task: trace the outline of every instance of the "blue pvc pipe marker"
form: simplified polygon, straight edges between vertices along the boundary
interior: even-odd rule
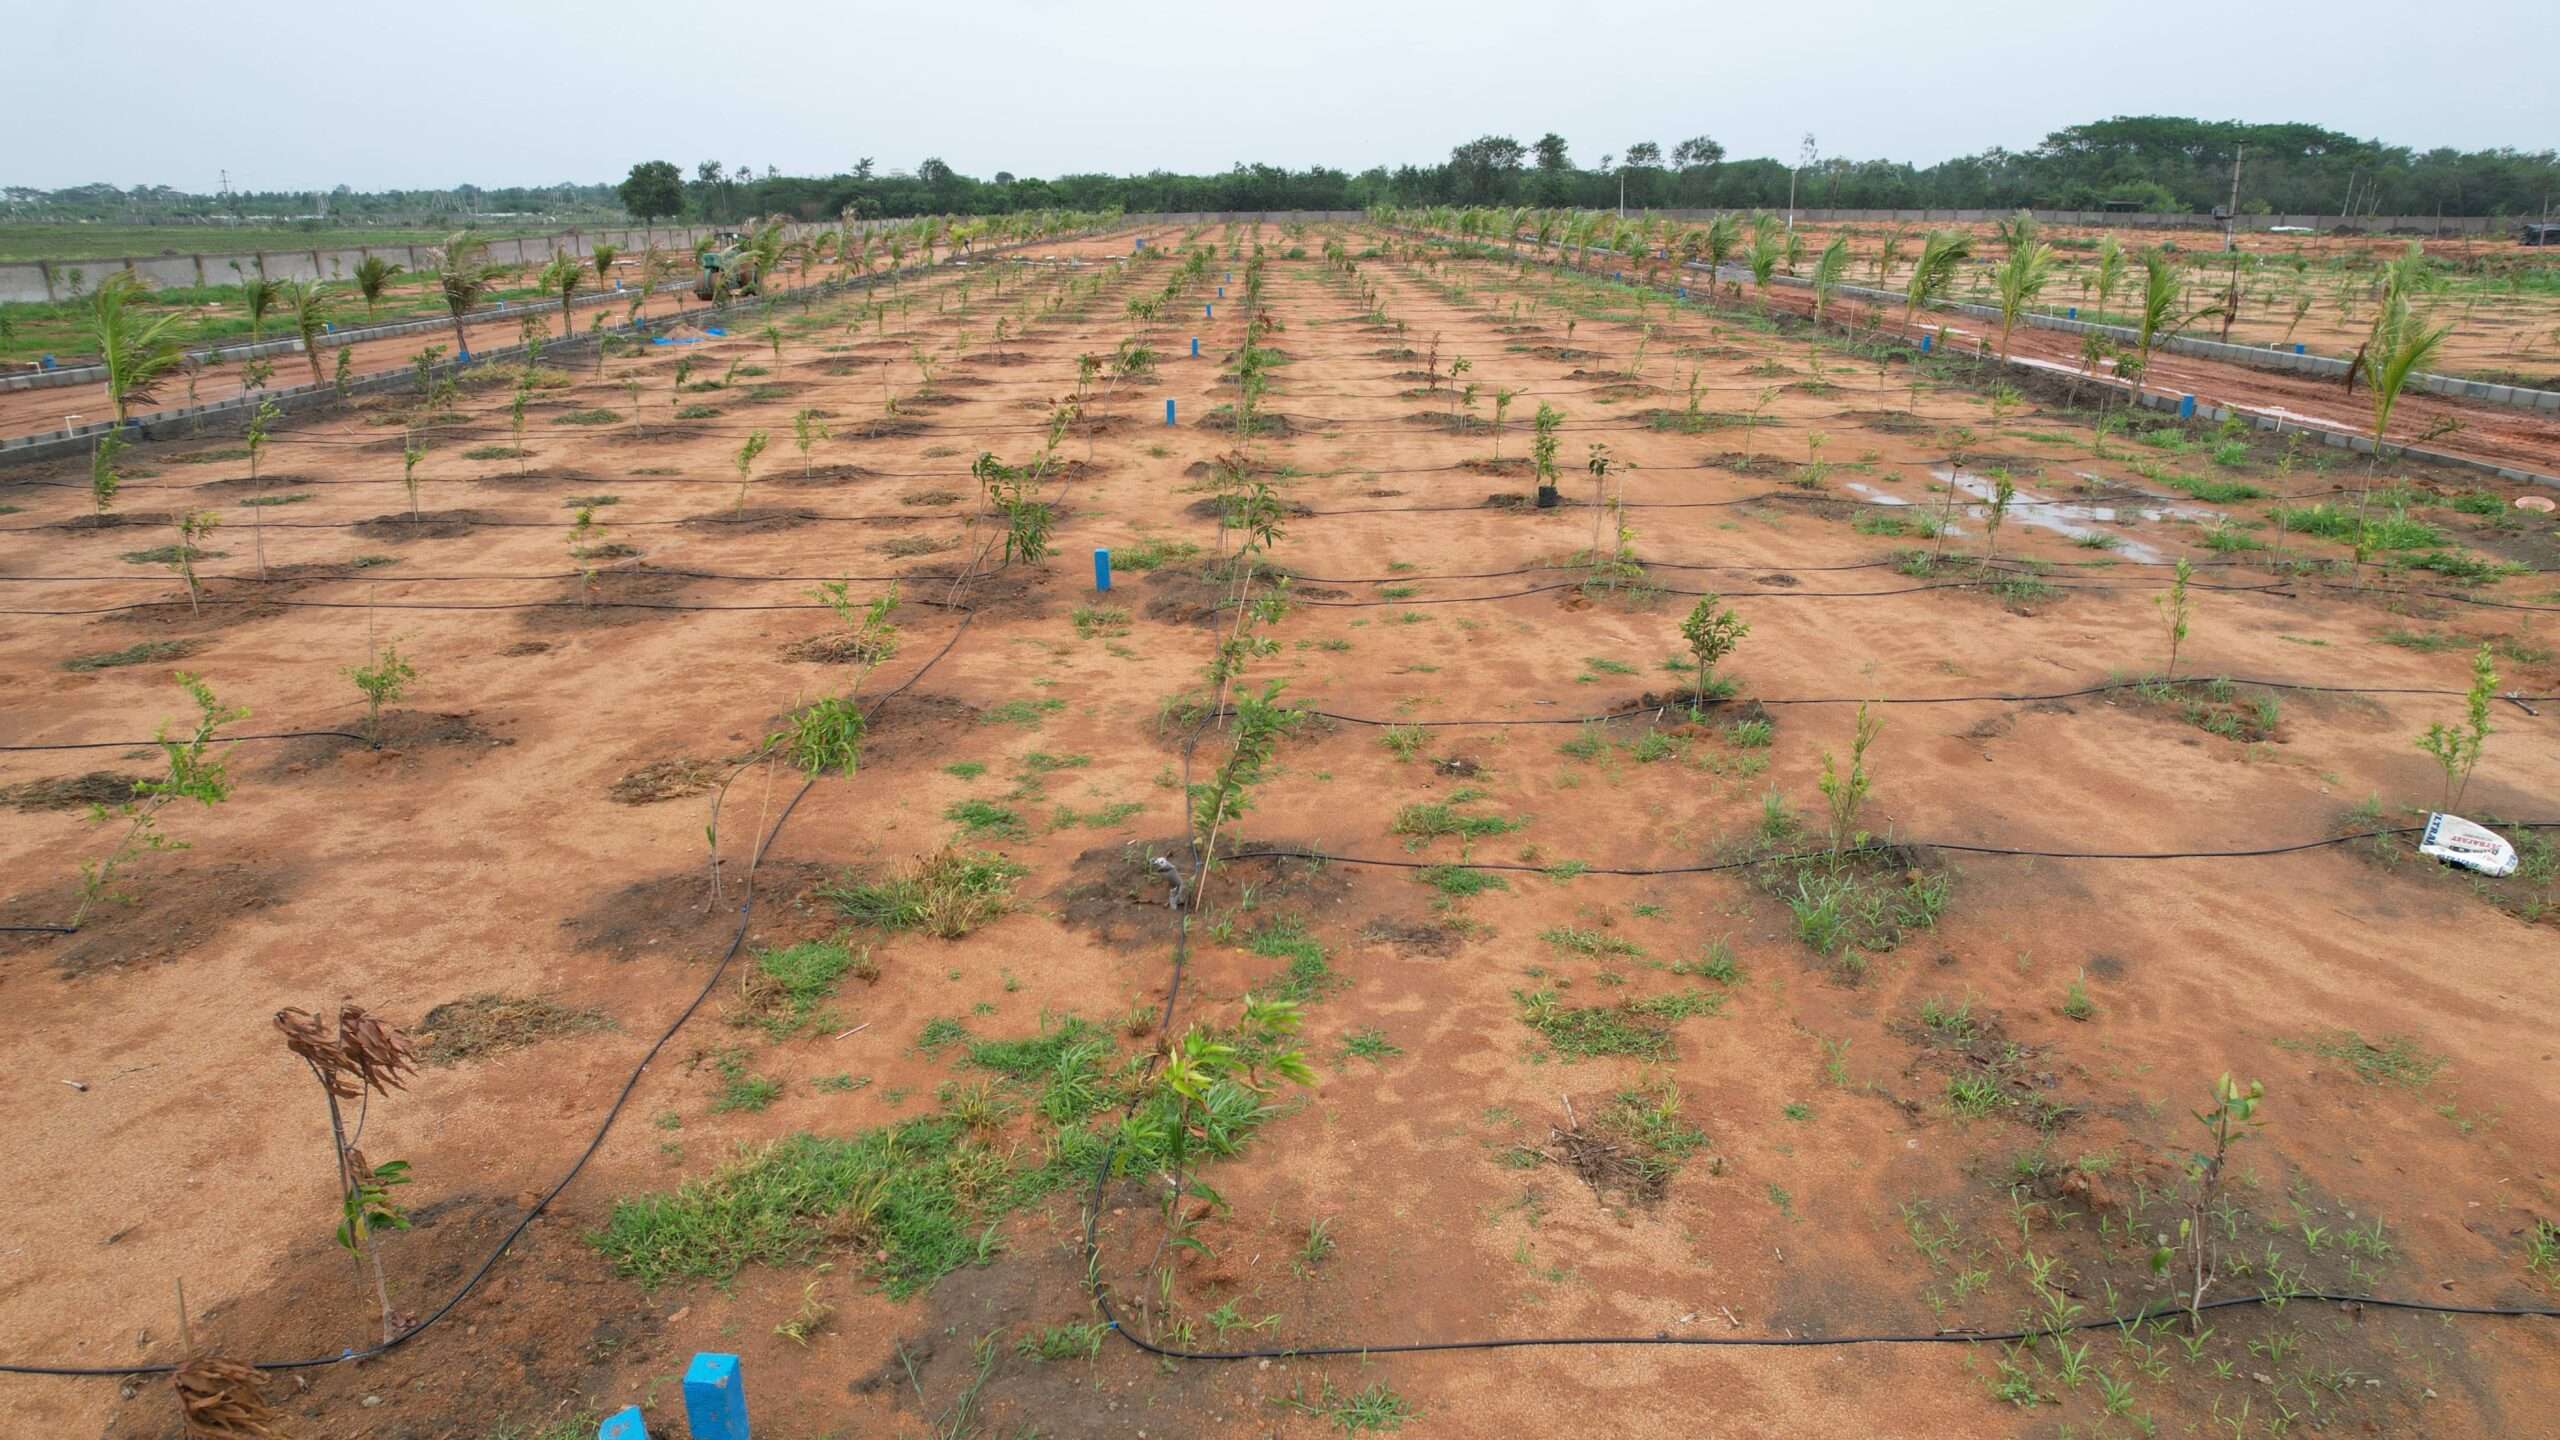
[[[1217,294],[1218,298],[1223,298],[1225,289],[1223,284],[1217,287]]]
[[[627,1406],[621,1411],[604,1419],[597,1433],[597,1440],[649,1440],[643,1413],[638,1406]]]
[[[2078,316],[2077,306],[2068,309],[2066,318],[2076,321]]]
[[[1165,426],[1172,427],[1176,425],[1176,403],[1175,399],[1168,397],[1165,403]]]
[[[1933,336],[1929,334],[1923,334],[1921,348],[1922,354],[1930,354],[1933,349]]]
[[[2177,414],[2181,420],[2192,419],[2196,413],[2197,401],[2194,395],[2182,395]]]
[[[747,1408],[739,1359],[735,1355],[701,1352],[694,1355],[682,1382],[689,1430],[692,1440],[750,1440]]]
[[[1111,562],[1111,551],[1106,548],[1098,548],[1093,552],[1096,592],[1107,593],[1112,587]]]
[[[1214,303],[1204,303],[1204,318],[1214,319]]]
[[[2302,343],[2296,343],[2293,347],[2293,353],[2299,356],[2306,354],[2306,346]]]
[[[1198,336],[1192,336],[1190,340],[1190,352],[1191,358],[1198,358],[1200,353]]]

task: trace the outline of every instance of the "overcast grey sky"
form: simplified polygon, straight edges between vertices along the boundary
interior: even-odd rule
[[[869,154],[886,170],[938,155],[966,174],[1222,169],[1239,160],[1360,169],[1376,163],[1431,162],[1474,135],[1562,133],[1583,165],[1634,142],[1711,134],[1734,156],[1791,155],[1808,129],[1828,155],[1933,161],[1995,145],[2027,148],[2055,127],[2126,112],[2310,123],[2420,147],[2560,146],[2560,2],[2481,0],[2441,8],[2356,0],[2158,0],[2141,7],[1961,0],[1861,0],[1740,7],[1682,0],[1563,6],[1548,0],[1283,0],[1269,5],[981,1],[965,6],[790,0],[742,6],[703,0],[439,0],[422,7],[293,0],[90,0],[7,7],[12,94],[0,184],[157,183],[210,191],[224,166],[242,189],[431,187],[617,180],[640,158],[834,172]]]

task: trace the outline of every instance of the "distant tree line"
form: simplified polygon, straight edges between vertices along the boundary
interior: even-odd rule
[[[1067,174],[1051,178],[963,175],[938,158],[883,172],[868,156],[833,176],[800,176],[706,159],[686,173],[667,160],[643,162],[621,183],[477,189],[190,194],[163,187],[0,188],[0,212],[19,219],[83,219],[137,223],[231,217],[308,217],[321,208],[338,224],[509,214],[577,221],[625,212],[636,219],[723,224],[778,213],[806,219],[1002,213],[1034,210],[1239,211],[1445,204],[1608,207],[1681,208],[1775,208],[1794,200],[1806,208],[2106,208],[2200,212],[2228,202],[2234,155],[2241,157],[2240,209],[2245,213],[2539,216],[2560,202],[2560,152],[2417,150],[2303,124],[2260,125],[2159,116],[2122,117],[2057,130],[2029,150],[1996,148],[1930,165],[1824,155],[1810,134],[1793,157],[1732,159],[1713,137],[1634,142],[1580,164],[1563,137],[1484,136],[1454,147],[1444,163],[1347,170],[1238,164],[1223,173]]]
[[[2055,131],[2030,151],[1994,149],[1929,165],[1823,155],[1810,134],[1795,157],[1729,160],[1722,145],[1704,134],[1664,146],[1643,140],[1579,165],[1564,138],[1551,132],[1529,143],[1492,134],[1455,146],[1443,164],[1374,167],[1360,172],[1241,164],[1218,174],[1064,175],[1051,179],[965,176],[938,159],[883,175],[868,157],[837,176],[789,176],[705,162],[682,184],[661,193],[658,215],[721,222],[759,214],[897,216],[1059,208],[1146,211],[1361,209],[1380,204],[1518,204],[1596,208],[1619,204],[1648,208],[1772,208],[1794,202],[1808,208],[2101,209],[2203,212],[2230,201],[2233,159],[2239,160],[2242,213],[2540,215],[2560,200],[2560,153],[2440,148],[2422,152],[2304,124],[2259,125],[2172,117],[2121,117]]]

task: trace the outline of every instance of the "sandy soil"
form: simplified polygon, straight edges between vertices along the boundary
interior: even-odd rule
[[[906,333],[705,345],[774,372],[707,397],[720,416],[671,424],[660,355],[543,396],[522,462],[431,457],[421,506],[445,523],[404,528],[392,412],[362,404],[282,434],[262,538],[237,467],[151,446],[111,528],[61,529],[87,508],[76,466],[0,475],[0,582],[20,612],[0,638],[0,730],[12,744],[142,739],[181,702],[163,664],[69,672],[69,658],[164,639],[260,729],[350,726],[368,633],[398,638],[422,674],[379,751],[322,739],[237,746],[232,800],[168,817],[192,849],[149,856],[79,936],[0,939],[16,1100],[0,1357],[108,1367],[173,1356],[173,1279],[224,1350],[280,1358],[364,1343],[366,1300],[334,1245],[325,1113],[267,1017],[349,995],[415,1031],[436,1005],[489,993],[544,997],[604,1023],[422,1074],[369,1115],[366,1151],[413,1161],[415,1229],[382,1242],[399,1310],[435,1306],[578,1154],[639,1055],[699,989],[730,937],[742,849],[793,788],[756,770],[729,792],[727,904],[708,897],[701,797],[619,804],[616,783],[657,762],[733,758],[841,673],[787,651],[836,627],[807,589],[844,575],[859,598],[904,575],[904,644],[865,689],[888,692],[860,777],[813,786],[764,860],[748,944],[775,947],[847,926],[816,885],[944,845],[963,801],[1014,804],[1023,906],[962,940],[870,935],[879,980],[846,983],[832,1027],[778,1042],[737,1024],[729,983],[652,1064],[594,1161],[452,1318],[386,1359],[281,1384],[294,1434],[481,1440],[646,1398],[663,1423],[692,1350],[742,1353],[761,1434],[1008,1435],[1325,1435],[1352,1396],[1394,1396],[1413,1435],[2126,1434],[2137,1413],[2180,1435],[2289,1410],[2369,1434],[2549,1435],[2550,1321],[2428,1318],[2315,1304],[2218,1312],[2193,1361],[2175,1336],[2095,1334],[2090,1364],[2132,1389],[2122,1417],[2053,1347],[1590,1348],[1162,1365],[1113,1340],[1091,1361],[1034,1362],[1015,1341],[1085,1320],[1079,1186],[999,1218],[988,1257],[904,1302],[877,1293],[862,1249],[654,1291],[617,1276],[588,1242],[617,1201],[712,1175],[739,1145],[930,1116],[979,1076],[927,1024],[1014,1039],[1075,1015],[1143,1054],[1121,1019],[1166,993],[1172,919],[1128,855],[1181,835],[1180,746],[1158,728],[1158,701],[1196,685],[1214,638],[1184,565],[1120,574],[1118,619],[1094,611],[1087,551],[1221,539],[1195,468],[1235,446],[1205,427],[1243,317],[1187,294],[1150,333],[1163,373],[1107,399],[1045,564],[948,587],[994,531],[970,520],[980,450],[1023,461],[1084,352],[1109,354],[1172,266],[1123,267],[1124,236],[1035,249],[1004,303],[1061,304],[1001,354],[950,358],[915,433],[855,439],[915,344],[988,348],[994,311],[928,281]],[[1978,393],[1809,353],[1739,314],[1667,327],[1631,381],[1636,326],[1489,265],[1359,262],[1397,328],[1374,329],[1312,235],[1269,275],[1276,408],[1298,429],[1251,452],[1293,509],[1273,559],[1303,578],[1252,677],[1335,716],[1284,741],[1241,839],[1374,861],[1508,864],[1504,888],[1455,899],[1388,865],[1234,859],[1202,900],[1177,1023],[1224,1020],[1290,962],[1254,936],[1302,928],[1331,978],[1307,986],[1308,1086],[1209,1179],[1224,1200],[1174,1263],[1172,1325],[1205,1349],[1555,1335],[1792,1336],[2009,1328],[2056,1296],[2093,1314],[2167,1297],[2143,1260],[2216,1074],[2262,1079],[2265,1125],[2232,1162],[2236,1243],[2312,1284],[2472,1304],[2552,1303],[2524,1241],[2557,1208],[2549,1148],[2560,1100],[2547,1028],[2551,882],[2482,887],[2367,842],[2257,860],[2063,861],[1911,851],[1914,875],[1946,875],[1945,913],[1850,963],[1814,950],[1755,873],[1574,874],[1708,863],[1749,844],[1769,795],[1819,829],[1818,772],[1849,745],[1855,700],[2062,692],[2160,668],[2161,559],[2200,566],[2182,673],[2459,692],[2472,643],[2500,644],[2502,689],[2556,691],[2552,525],[2416,506],[2466,548],[2535,569],[2493,584],[2276,571],[2204,548],[2196,514],[2258,524],[2266,503],[2127,502],[2136,454],[2092,455],[2087,412],[1992,413]],[[2081,851],[2226,850],[2330,836],[2370,793],[2393,824],[2438,793],[2413,734],[2461,715],[2460,694],[2283,694],[2229,736],[2121,690],[2069,699],[1884,705],[1865,827],[1902,841]],[[1929,508],[1951,444],[2024,487],[1998,553],[2047,566],[2044,593],[1937,587],[1890,567],[1899,539],[1854,528]],[[1553,1131],[1667,1086],[1700,1139],[1655,1197],[1600,1192],[1552,1160]],[[1433,339],[1484,387],[1520,390],[1499,446],[1516,461],[1539,402],[1562,409],[1563,510],[1490,509],[1529,488],[1414,370]],[[0,841],[6,924],[58,918],[105,833],[72,810],[14,810]],[[1749,619],[1730,711],[1572,726],[1676,685],[1677,621],[1706,588]],[[7,1378],[13,1434],[173,1435],[158,1382]],[[2467,811],[2554,820],[2560,763],[2547,706],[2501,709]],[[1550,988],[1570,1007],[1681,999],[1656,1055],[1576,1058],[1524,1023],[1521,997]],[[1559,562],[1593,544],[1591,444],[1658,596],[1586,592]],[[1106,1196],[1100,1274],[1133,1316],[1163,1236],[1143,1181]],[[120,558],[172,538],[163,511],[219,505],[212,608],[192,618],[167,571]],[[585,606],[567,557],[567,499],[593,495],[621,558],[603,594],[697,610]],[[119,749],[0,755],[0,785],[146,768]],[[1522,823],[1471,842],[1394,834],[1401,807],[1427,801]],[[2238,478],[2334,501],[2362,465],[2280,475],[2265,441]],[[1683,406],[1693,366],[1710,415],[1762,414],[1692,435],[1635,418]],[[724,1062],[783,1083],[763,1111],[719,1110]],[[588,429],[557,417],[622,401],[625,374],[653,386],[639,419]],[[810,482],[784,436],[804,404],[833,425]],[[751,426],[777,437],[741,507],[730,457]],[[1035,1164],[1047,1130],[1017,1111],[985,1143]],[[775,1332],[813,1296],[833,1310],[805,1346]],[[2468,475],[2411,474],[2420,497],[2490,489]],[[2346,1032],[2404,1059],[2368,1084]],[[1950,1084],[1988,1078],[1997,1100],[1958,1114]],[[1963,506],[1950,554],[1980,549],[1985,518]],[[1375,723],[1443,723],[1402,754]],[[1994,1399],[2006,1362],[2049,1404]],[[504,412],[476,398],[477,440],[505,440]],[[2290,559],[2337,561],[2342,546],[2295,535]],[[1725,729],[1763,703],[1765,747]]]

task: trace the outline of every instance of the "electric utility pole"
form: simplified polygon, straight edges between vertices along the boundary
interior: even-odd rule
[[[2235,150],[2230,196],[2225,213],[2225,249],[2227,254],[2234,249],[2242,159],[2245,154],[2245,145],[2240,145]]]
[[[1818,146],[1816,136],[1811,132],[1806,132],[1803,138],[1797,167],[1790,172],[1787,228],[1791,234],[1796,224],[1796,204],[1798,180],[1804,170],[1812,167],[1818,161]]]

